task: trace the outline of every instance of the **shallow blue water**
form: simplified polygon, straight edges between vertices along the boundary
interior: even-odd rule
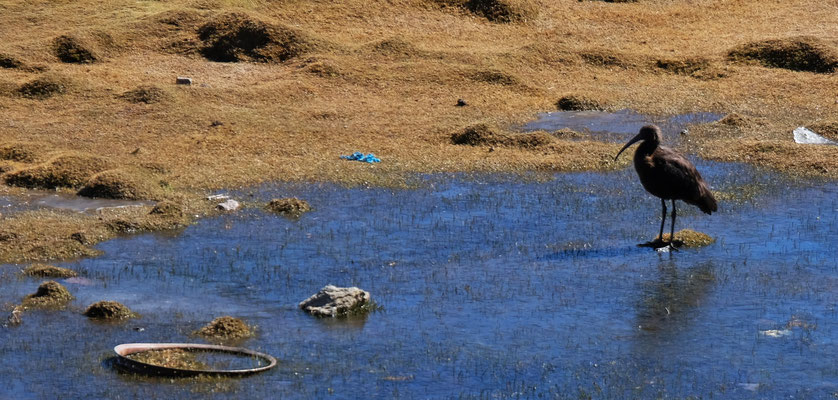
[[[721,201],[719,212],[709,217],[679,202],[677,229],[689,228],[708,233],[718,240],[708,247],[665,254],[635,246],[657,235],[660,202],[643,191],[632,169],[609,173],[559,174],[548,180],[505,176],[432,176],[420,190],[350,189],[329,185],[278,185],[232,194],[256,202],[293,195],[309,200],[315,210],[294,221],[255,209],[199,222],[177,234],[144,234],[101,243],[102,257],[61,264],[80,271],[90,284],[65,283],[76,298],[69,311],[26,313],[21,327],[0,330],[0,398],[137,398],[408,398],[585,398],[681,398],[689,396],[727,398],[828,397],[838,392],[838,321],[838,275],[834,239],[838,233],[838,183],[791,182],[741,165],[698,162],[699,169],[716,190],[737,192],[746,183],[759,191],[741,202]],[[249,378],[207,382],[148,379],[117,373],[105,362],[119,343],[203,341],[190,333],[220,315],[234,315],[258,326],[258,335],[243,345],[272,354],[281,360],[279,368]],[[358,286],[369,291],[384,310],[356,320],[320,320],[301,313],[296,304],[327,284]],[[93,324],[79,313],[97,300],[118,300],[144,316],[121,324]],[[11,304],[37,288],[38,280],[17,277],[15,265],[0,268],[0,303]],[[772,337],[761,332],[787,329],[786,336]]]
[[[665,116],[657,116],[638,113],[631,110],[621,110],[616,112],[594,111],[557,111],[540,114],[538,119],[521,126],[521,131],[535,131],[539,130],[554,131],[567,128],[577,131],[589,133],[599,140],[624,142],[637,134],[641,127],[650,124],[655,124],[659,126],[666,142],[672,142],[679,139],[682,131],[690,125],[716,121],[722,117],[719,113],[699,112]]]

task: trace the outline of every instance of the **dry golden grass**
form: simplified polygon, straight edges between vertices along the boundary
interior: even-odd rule
[[[631,108],[645,113],[670,114],[691,111],[739,113],[762,123],[743,127],[729,125],[693,129],[693,146],[701,155],[727,160],[747,161],[782,169],[838,177],[834,150],[793,145],[791,130],[800,125],[832,120],[838,114],[838,80],[833,73],[802,72],[728,59],[732,49],[766,40],[817,37],[817,48],[829,55],[836,47],[835,9],[830,3],[795,0],[769,3],[757,0],[718,3],[710,0],[684,2],[656,0],[622,4],[576,0],[398,0],[392,2],[269,2],[263,0],[95,1],[0,1],[0,143],[32,143],[42,147],[33,163],[43,163],[67,153],[107,158],[109,168],[153,170],[174,194],[271,180],[330,180],[350,184],[405,186],[413,174],[445,171],[544,171],[621,168],[628,164],[610,162],[618,147],[591,141],[566,141],[561,134],[547,146],[459,146],[451,143],[451,136],[479,122],[503,128],[532,119],[539,112],[556,109],[557,100],[568,95],[595,100],[609,109]],[[69,36],[94,56],[93,63],[63,63],[56,54],[57,37]],[[0,171],[18,177],[22,170],[44,175],[50,164],[31,164],[20,160],[0,160]],[[384,161],[376,166],[339,160],[338,155],[372,151]],[[504,7],[522,10],[522,16],[494,22],[485,17]],[[787,157],[787,150],[813,152],[819,158]],[[152,91],[129,94],[141,88],[157,87],[164,98],[156,102]],[[174,85],[175,76],[191,76],[193,86]],[[240,62],[211,62],[205,56],[222,55]],[[98,170],[73,181],[74,188],[85,184]],[[468,107],[455,107],[458,98],[468,101]],[[130,230],[143,224],[114,224]],[[766,148],[758,143],[767,140],[777,144]]]

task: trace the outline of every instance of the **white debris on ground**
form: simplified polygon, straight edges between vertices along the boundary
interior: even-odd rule
[[[299,307],[312,315],[324,317],[334,317],[343,316],[357,310],[371,302],[371,297],[369,293],[356,287],[338,287],[331,285],[327,285],[317,293],[300,303]]]
[[[819,144],[838,145],[835,141],[830,140],[802,126],[797,128],[793,132],[795,142],[799,144]]]
[[[776,338],[787,336],[793,333],[789,330],[787,329],[783,329],[779,330],[775,329],[773,330],[768,330],[760,331],[760,334],[764,335],[764,336]]]
[[[219,204],[218,203],[217,207],[219,210],[226,211],[232,211],[236,210],[240,207],[240,203],[238,201],[231,199],[229,199]]]

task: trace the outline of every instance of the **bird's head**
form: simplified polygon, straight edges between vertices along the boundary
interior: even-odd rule
[[[615,161],[624,150],[636,142],[641,141],[649,141],[658,144],[661,142],[661,132],[659,127],[655,125],[646,125],[640,129],[639,133],[630,140],[618,153],[615,157]]]

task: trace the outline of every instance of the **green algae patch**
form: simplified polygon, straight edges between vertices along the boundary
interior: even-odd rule
[[[23,274],[28,276],[46,278],[69,278],[79,276],[76,271],[70,269],[44,264],[36,263],[28,266],[23,270]]]

